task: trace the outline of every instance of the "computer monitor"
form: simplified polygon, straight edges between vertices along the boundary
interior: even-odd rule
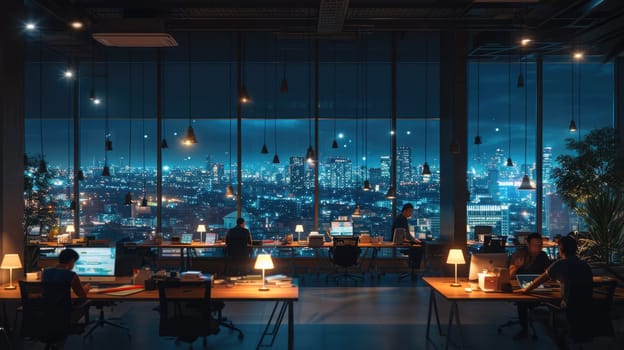
[[[212,245],[216,243],[217,237],[217,233],[211,232],[207,232],[206,235],[205,240],[205,244]]]
[[[331,224],[331,235],[334,236],[353,236],[353,227],[352,222],[348,221],[332,221]]]
[[[77,273],[82,281],[114,281],[115,277],[116,247],[74,247],[73,249],[79,254],[79,258],[75,265],[73,270]]]
[[[472,254],[471,257],[468,280],[478,280],[478,273],[485,271],[483,270],[493,271],[497,267],[508,267],[508,259],[506,253],[481,253],[477,254]]]

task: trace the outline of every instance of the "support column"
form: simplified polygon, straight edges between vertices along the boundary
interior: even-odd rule
[[[543,234],[543,219],[544,209],[543,182],[543,58],[538,56],[535,63],[536,65],[536,97],[537,101],[536,118],[536,147],[535,151],[536,163],[536,175],[535,179],[536,183],[536,231],[541,234]]]
[[[2,12],[0,16],[0,164],[0,259],[7,253],[18,253],[25,267],[24,257],[25,237],[22,224],[24,211],[23,191],[24,185],[24,78],[24,46],[19,20],[23,18],[23,0],[4,0],[2,6]],[[0,275],[0,283],[8,282],[9,276],[8,270],[1,270]],[[22,277],[25,269],[15,270],[14,281]]]
[[[614,59],[614,119],[613,124],[619,136],[620,143],[618,143],[620,154],[624,154],[624,57],[618,57]],[[619,169],[619,175],[624,178],[624,159],[617,159],[616,169]]]
[[[459,31],[442,31],[440,35],[440,165],[440,236],[453,246],[466,248],[466,205],[468,197],[466,174],[467,170],[467,42],[467,34]]]

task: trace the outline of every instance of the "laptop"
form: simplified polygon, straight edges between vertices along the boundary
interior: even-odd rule
[[[539,274],[518,274],[517,273],[516,278],[520,287],[520,288],[524,288],[529,285],[532,281],[538,277],[539,277]],[[545,287],[542,283],[536,288],[531,291],[532,292],[549,292],[553,291],[553,288],[549,288]]]
[[[216,243],[217,237],[217,233],[212,232],[208,232],[204,235],[206,235],[205,240],[205,244],[212,245],[213,245]]]
[[[181,244],[190,244],[192,243],[193,235],[194,234],[190,234],[184,233],[186,234],[182,234],[180,241]]]

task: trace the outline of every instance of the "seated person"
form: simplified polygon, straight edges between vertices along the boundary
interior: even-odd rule
[[[561,258],[549,266],[547,270],[526,287],[515,291],[516,292],[526,293],[537,287],[548,280],[558,281],[561,288],[561,301],[560,308],[565,311],[566,316],[570,329],[570,333],[574,340],[582,340],[587,334],[591,321],[591,310],[589,309],[591,304],[593,288],[593,276],[590,266],[584,261],[577,257],[577,241],[571,236],[561,237],[558,243],[558,247]]]
[[[45,289],[45,283],[66,283],[80,299],[85,299],[90,288],[89,284],[83,284],[81,283],[78,275],[72,271],[76,262],[79,258],[79,254],[74,250],[70,248],[62,250],[58,257],[59,261],[56,266],[44,269],[41,279]],[[79,303],[74,303],[75,306],[72,310],[70,319],[71,323],[77,323],[85,314],[85,307],[77,307],[84,302],[79,300]]]
[[[509,270],[510,279],[514,279],[517,274],[541,274],[545,272],[550,263],[548,256],[542,251],[543,245],[542,236],[538,233],[531,233],[525,241],[526,247],[520,248],[513,254],[510,261]],[[522,328],[515,338],[524,338],[528,337],[528,312],[533,303],[518,302],[517,306],[519,322]]]
[[[411,236],[409,228],[408,219],[412,216],[414,208],[411,203],[406,203],[402,208],[401,213],[396,216],[393,222],[391,229],[391,242],[396,228],[403,228],[405,231],[405,240],[412,244],[417,244],[421,243],[421,241]],[[413,247],[408,250],[408,254],[410,266],[414,268],[419,268],[422,258],[423,252],[422,247]]]
[[[245,221],[242,217],[237,219],[237,225],[229,230],[226,235],[225,240],[226,245],[225,250],[226,255],[228,258],[228,263],[237,265],[237,271],[231,271],[231,266],[228,266],[228,270],[225,274],[230,274],[233,272],[241,273],[246,271],[246,267],[240,265],[246,264],[249,260],[251,253],[252,237],[250,231],[245,226]]]

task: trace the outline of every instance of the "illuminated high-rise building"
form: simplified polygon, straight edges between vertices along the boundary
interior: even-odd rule
[[[402,183],[409,183],[413,181],[412,174],[412,164],[411,147],[407,146],[399,146],[397,150],[397,180]]]

